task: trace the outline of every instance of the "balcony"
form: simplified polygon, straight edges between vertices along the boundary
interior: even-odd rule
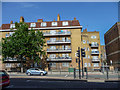
[[[97,54],[95,55],[99,54],[99,51],[92,51],[91,54]]]
[[[65,32],[57,32],[53,33],[47,32],[49,33],[46,32],[42,34],[45,36],[62,36],[71,35],[71,32],[69,31]]]
[[[48,58],[47,61],[72,61],[72,58],[70,57],[57,57],[53,58]]]
[[[91,47],[99,47],[99,44],[90,44]]]
[[[17,58],[9,58],[11,57],[4,59],[3,62],[8,63],[20,63],[22,61]],[[23,63],[24,62],[27,60],[23,59]]]
[[[47,44],[70,44],[71,42],[71,40],[65,40],[67,41],[59,40],[53,41],[49,40],[48,39]]]
[[[92,62],[100,62],[100,59],[98,58],[94,58],[93,57]]]
[[[53,53],[54,52],[60,52],[58,53],[63,52],[71,52],[71,48],[67,48],[69,49],[47,49],[47,52]]]

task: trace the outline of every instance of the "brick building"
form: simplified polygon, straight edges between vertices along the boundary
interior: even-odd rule
[[[116,22],[104,35],[105,43],[106,53],[107,57],[107,61],[110,66],[111,64],[115,67],[113,68],[118,68],[116,67],[120,68],[120,22]]]
[[[55,70],[60,71],[58,70],[64,71],[68,71],[68,68],[74,68],[78,69],[78,63],[76,62],[76,58],[75,54],[78,48],[78,47],[83,48],[86,50],[86,56],[83,61],[84,61],[84,67],[88,67],[88,70],[93,70],[100,69],[101,65],[100,54],[101,54],[100,47],[100,41],[99,32],[87,32],[87,30],[83,30],[82,35],[81,34],[82,27],[79,22],[75,17],[73,20],[65,20],[61,21],[60,19],[60,15],[58,14],[56,22],[55,20],[51,21],[43,21],[43,19],[38,19],[37,22],[25,22],[25,23],[29,25],[29,29],[33,28],[36,32],[38,30],[43,32],[46,41],[46,45],[45,49],[47,53],[47,57],[48,57],[46,61],[47,61],[48,67],[45,69],[50,70]],[[2,29],[0,32],[2,32],[2,36],[0,38],[4,37],[2,38],[8,37],[14,33],[15,28],[15,24],[11,20],[10,24],[2,24]],[[16,59],[8,58],[8,60],[4,61],[5,65],[5,66],[8,70],[12,68],[20,67],[20,61],[19,61]],[[20,19],[20,22],[24,22],[24,19],[22,16]],[[13,28],[13,30],[9,30],[12,28]],[[82,67],[82,64],[81,65]]]
[[[86,28],[84,31],[83,29],[82,36],[82,48],[84,48],[86,53],[86,55],[83,59],[84,67],[87,67],[89,71],[90,70],[99,70],[101,67],[101,51],[100,47],[101,49],[100,44],[100,39],[99,32],[96,31],[92,32],[88,32]]]

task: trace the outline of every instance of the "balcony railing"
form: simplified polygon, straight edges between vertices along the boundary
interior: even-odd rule
[[[98,47],[100,45],[98,44],[91,44],[91,47]]]
[[[66,44],[71,43],[71,40],[65,40],[67,41],[59,40],[53,41],[49,40],[48,39],[47,44]]]
[[[73,59],[70,57],[57,57],[53,58],[48,58],[47,61],[71,61]]]
[[[64,35],[71,35],[71,32],[69,31],[65,32],[57,32],[53,33],[47,32],[43,33],[44,36],[51,36]]]
[[[92,51],[91,54],[99,54],[99,51]]]
[[[100,59],[98,58],[94,59],[93,57],[92,62],[100,62]]]
[[[47,52],[71,52],[71,48],[66,48],[68,49],[47,49]]]

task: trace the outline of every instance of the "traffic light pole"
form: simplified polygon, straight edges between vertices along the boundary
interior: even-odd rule
[[[80,56],[79,58],[79,79],[81,79],[81,73],[80,62]],[[80,50],[80,47],[78,47],[78,50]]]
[[[82,79],[84,77],[84,73],[83,66],[83,57],[81,55],[82,63]]]

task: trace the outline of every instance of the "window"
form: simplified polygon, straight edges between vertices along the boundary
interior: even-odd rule
[[[10,27],[11,28],[15,28],[15,24],[11,24]]]
[[[55,42],[56,40],[56,38],[50,38],[51,43],[52,42]]]
[[[90,58],[89,54],[88,57],[89,58]]]
[[[87,67],[87,63],[84,63],[84,67]]]
[[[42,26],[47,26],[46,22],[42,22],[41,25]]]
[[[67,26],[69,24],[67,23],[69,22],[66,21],[62,22],[63,27],[64,26]]]
[[[51,67],[56,67],[56,63],[51,63]]]
[[[52,22],[52,26],[57,26],[57,22]]]
[[[91,67],[91,65],[92,64],[88,63],[88,67]]]
[[[83,40],[83,44],[87,43],[85,42],[87,41]]]
[[[62,63],[62,66],[65,67],[69,67],[69,63]]]
[[[55,58],[56,56],[56,54],[50,54],[49,58]]]
[[[10,63],[6,63],[6,67],[11,67],[11,64]]]
[[[85,52],[86,51],[86,47],[84,47]]]
[[[31,22],[30,27],[36,27],[36,23],[32,23]]]
[[[89,43],[89,41],[87,40],[88,45]]]
[[[56,46],[50,46],[51,51],[52,50],[56,50]]]
[[[90,37],[93,39],[97,38],[96,37],[95,35]]]
[[[99,67],[99,64],[98,63],[94,63],[93,66],[94,67]]]
[[[14,35],[12,34],[16,32],[11,32],[9,34],[10,36]]]
[[[89,51],[89,48],[86,49]]]

